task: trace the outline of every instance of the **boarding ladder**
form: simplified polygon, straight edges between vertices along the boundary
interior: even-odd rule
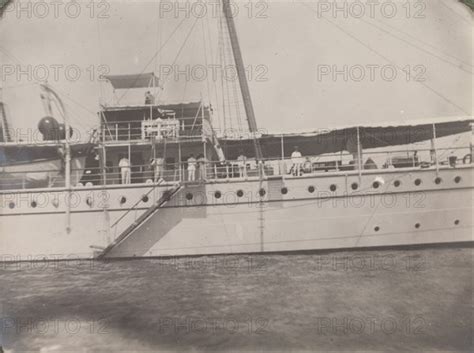
[[[0,141],[5,142],[10,142],[11,140],[10,132],[7,119],[4,103],[0,102]]]
[[[98,259],[102,259],[113,249],[128,238],[133,235],[135,230],[137,229],[149,219],[158,212],[160,208],[164,206],[169,201],[184,187],[179,183],[174,185],[172,189],[165,191],[161,197],[147,210],[141,215],[129,226],[119,235],[104,249],[101,252],[96,258]],[[112,228],[116,227],[119,222],[128,214],[136,209],[141,202],[141,199],[136,203],[123,215],[110,227]],[[153,188],[144,196],[146,196],[154,190]]]

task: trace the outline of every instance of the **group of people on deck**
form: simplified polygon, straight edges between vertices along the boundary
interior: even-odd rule
[[[291,168],[290,173],[295,176],[301,176],[303,171],[309,169],[305,166],[308,162],[308,159],[306,161],[299,150],[298,146],[295,146],[291,156],[292,167]],[[243,150],[241,150],[239,155],[237,158],[237,164],[240,178],[247,178],[247,157],[243,154]]]
[[[196,180],[196,171],[198,174],[198,180],[206,180],[207,176],[207,170],[206,172],[207,165],[207,161],[204,155],[200,154],[195,158],[194,154],[190,154],[189,158],[187,160],[187,180],[191,182]]]
[[[187,167],[187,181],[206,180],[207,176],[207,161],[203,154],[199,154],[196,158],[193,153],[186,159]],[[130,161],[127,157],[121,156],[118,165],[120,172],[120,180],[121,184],[131,184],[131,165]],[[153,172],[153,180],[155,183],[164,177],[165,163],[164,158],[156,157],[151,159],[149,164],[150,168]]]
[[[195,155],[191,153],[186,160],[186,168],[187,176],[186,180],[189,182],[193,182],[197,180],[207,180],[207,174],[208,162],[203,154]],[[291,165],[290,173],[294,176],[300,176],[304,173],[312,171],[312,164],[309,158],[304,158],[297,145],[295,146],[291,156]],[[150,168],[153,172],[153,180],[155,183],[164,177],[165,164],[164,158],[156,157],[150,160]],[[131,164],[128,158],[122,157],[119,162],[118,166],[119,166],[122,184],[127,184],[131,183]],[[247,173],[248,161],[242,149],[234,165],[238,167],[238,178],[247,178]],[[370,157],[364,165],[364,169],[375,169],[378,167]]]

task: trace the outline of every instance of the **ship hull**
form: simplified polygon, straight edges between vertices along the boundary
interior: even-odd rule
[[[187,184],[167,203],[123,240],[107,252],[107,258],[159,257],[249,253],[283,252],[448,243],[473,242],[472,206],[472,167],[435,170],[392,171],[329,175],[321,175],[297,178],[254,180],[223,180],[215,182]],[[0,216],[0,255],[2,261],[32,261],[94,258],[168,190],[174,186],[142,185],[74,189],[70,192],[63,190],[27,191],[1,194],[2,212]],[[71,205],[69,215],[65,206],[68,198]]]

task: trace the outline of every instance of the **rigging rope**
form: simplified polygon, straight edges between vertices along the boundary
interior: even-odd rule
[[[362,41],[339,25],[318,13],[315,9],[305,3],[300,3],[311,11],[319,15],[323,19],[337,28],[342,32],[381,58],[391,64],[401,72],[405,73],[412,79],[413,79],[412,75],[408,72],[399,67],[396,63],[385,56],[367,44]],[[431,87],[424,82],[418,80],[414,80],[418,83],[423,86],[434,94],[441,98],[446,102],[456,108],[464,114],[471,115],[463,109],[463,108],[441,93]]]
[[[144,73],[148,67],[155,59],[161,52],[174,35],[185,21],[186,21],[186,16],[174,29],[163,45],[157,50],[144,67],[144,69],[139,73],[138,77]],[[120,102],[130,89],[128,87],[118,100],[117,102],[120,103]]]
[[[171,67],[174,67],[183,50],[193,31],[193,30],[200,18],[198,16],[195,21],[191,27],[178,51],[178,52],[173,61]],[[168,78],[170,74],[168,72],[168,75],[164,77],[163,87],[165,86]]]
[[[469,63],[463,59],[461,59],[447,52],[442,49],[431,44],[418,38],[417,38],[409,33],[403,31],[387,23],[381,21],[374,18],[373,20],[379,23],[380,24],[390,28],[424,45],[430,47],[435,50],[444,55],[458,61],[462,64],[474,69],[474,65],[471,64],[473,63]]]
[[[427,54],[456,68],[472,75],[474,73],[461,67],[457,64],[447,60],[435,54],[408,41],[376,25],[361,18],[359,20],[371,26],[396,39]],[[472,68],[472,65],[468,65],[471,66]]]

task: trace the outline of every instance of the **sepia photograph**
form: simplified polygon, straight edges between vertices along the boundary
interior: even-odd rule
[[[0,0],[0,353],[281,352],[463,352],[474,352],[473,113],[473,0]]]

